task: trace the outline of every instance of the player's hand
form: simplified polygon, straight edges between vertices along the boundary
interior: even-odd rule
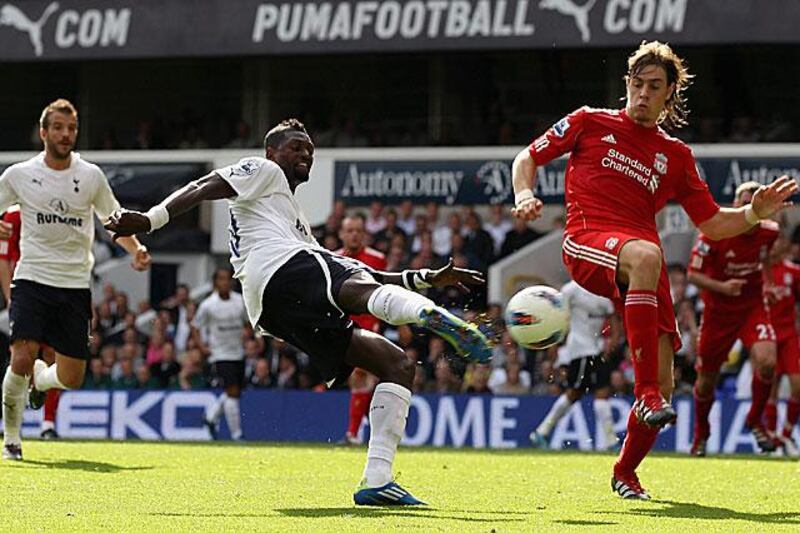
[[[518,218],[528,221],[532,221],[538,219],[541,215],[543,205],[542,201],[534,197],[532,198],[521,202],[513,208],[511,210],[512,215]]]
[[[129,236],[150,231],[150,221],[145,214],[137,211],[133,211],[125,209],[120,209],[112,214],[104,226],[109,231],[114,233],[114,239],[124,236]]]
[[[136,251],[131,264],[132,268],[137,271],[143,271],[147,270],[150,266],[152,260],[151,256],[149,252],[145,246],[140,246]]]
[[[742,287],[748,282],[744,279],[737,278],[733,278],[722,282],[720,287],[722,294],[729,296],[737,296],[741,295]]]
[[[451,257],[448,264],[440,269],[431,271],[428,275],[426,281],[435,287],[440,288],[448,286],[455,286],[465,292],[469,292],[468,286],[476,286],[485,284],[485,279],[482,273],[477,271],[455,267],[453,259]]]
[[[792,205],[792,202],[787,200],[798,191],[798,186],[797,181],[785,174],[767,186],[760,187],[753,195],[751,204],[756,215],[761,219],[765,219],[771,217],[783,209]]]
[[[11,239],[13,231],[13,226],[10,222],[0,221],[0,239]]]

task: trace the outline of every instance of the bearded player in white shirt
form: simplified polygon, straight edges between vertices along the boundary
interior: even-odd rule
[[[5,431],[2,458],[10,460],[22,460],[20,430],[31,373],[35,385],[30,391],[30,404],[41,404],[45,391],[52,388],[73,389],[82,385],[89,356],[88,337],[92,311],[90,280],[94,260],[91,250],[94,237],[94,215],[104,221],[120,207],[102,170],[73,152],[78,132],[78,113],[68,100],[60,99],[48,105],[41,114],[39,133],[44,145],[44,151],[31,159],[8,167],[0,177],[0,213],[17,202],[20,206],[22,223],[20,247],[21,255],[14,272],[9,313],[11,332],[11,363],[3,378],[2,396]],[[147,249],[133,236],[117,241],[134,257],[132,266],[137,270],[147,270],[151,260]],[[43,342],[56,351],[55,364],[50,366],[36,357]]]
[[[421,505],[420,501],[393,481],[392,466],[397,447],[404,434],[415,367],[402,350],[378,334],[354,327],[348,315],[369,313],[390,324],[415,324],[431,330],[452,343],[460,355],[472,361],[487,362],[492,354],[486,338],[479,330],[411,290],[450,285],[463,286],[484,283],[480,273],[448,266],[438,270],[409,270],[395,274],[376,271],[353,259],[335,255],[319,246],[311,235],[310,227],[294,196],[296,186],[308,181],[315,147],[301,122],[290,118],[268,132],[265,139],[266,158],[252,157],[216,171],[182,188],[145,213],[122,210],[105,227],[121,236],[157,230],[173,218],[206,200],[228,199],[230,212],[230,250],[236,278],[242,283],[244,299],[252,325],[288,342],[308,354],[329,385],[346,380],[354,366],[363,368],[379,378],[369,413],[371,432],[364,476],[353,497],[357,505]]]
[[[560,395],[540,425],[529,436],[534,447],[544,448],[548,446],[548,440],[557,423],[565,416],[574,403],[578,401],[588,389],[594,393],[594,411],[598,438],[596,449],[611,449],[619,443],[613,428],[611,407],[608,399],[610,395],[610,368],[607,358],[619,339],[620,327],[613,304],[609,299],[592,294],[572,280],[561,288],[565,302],[570,310],[570,331],[566,343],[559,351],[559,366],[568,366],[564,393]],[[611,335],[607,342],[602,335],[602,328],[610,319]]]

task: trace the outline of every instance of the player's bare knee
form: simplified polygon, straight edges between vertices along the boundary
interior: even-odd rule
[[[402,352],[399,355],[393,362],[392,367],[389,373],[390,374],[386,381],[394,382],[407,388],[411,389],[415,373],[415,363]]]
[[[644,285],[656,287],[661,271],[663,260],[661,249],[655,244],[645,241],[633,241],[625,252],[626,257],[623,266],[627,265],[629,270],[627,273],[631,284],[639,286]]]
[[[58,378],[62,385],[67,389],[77,389],[81,387],[83,383],[83,376],[75,375],[74,374],[63,376],[59,374]]]

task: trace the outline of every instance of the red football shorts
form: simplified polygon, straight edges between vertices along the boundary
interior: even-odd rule
[[[564,263],[573,280],[589,292],[611,299],[620,315],[624,317],[624,287],[620,287],[616,278],[619,253],[625,243],[634,240],[648,240],[631,234],[616,231],[602,232],[586,230],[572,235],[566,234],[562,244],[562,255]],[[658,303],[658,335],[669,334],[673,339],[673,350],[678,351],[682,345],[675,317],[666,266],[665,262],[662,267],[656,294]]]
[[[800,338],[794,335],[777,342],[777,356],[776,375],[793,375],[800,374]]]
[[[762,302],[757,302],[752,305],[739,307],[738,309],[720,308],[707,305],[704,311],[699,330],[698,349],[697,359],[695,367],[698,372],[707,372],[716,373],[727,360],[729,353],[737,338],[741,340],[745,348],[749,350],[755,342],[775,342],[776,338],[771,322],[768,307]]]

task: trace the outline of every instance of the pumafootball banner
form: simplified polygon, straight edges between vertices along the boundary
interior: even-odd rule
[[[795,0],[299,0],[206,0],[202,2],[171,0],[11,0],[0,5],[0,61],[157,57],[200,57],[287,54],[315,54],[396,51],[521,49],[558,47],[631,46],[645,39],[657,39],[680,45],[747,43],[798,43],[796,24],[800,17],[800,4]]]
[[[334,169],[335,199],[344,201],[349,205],[367,205],[374,199],[390,205],[409,199],[417,203],[432,201],[447,205],[484,204],[513,204],[513,189],[511,179],[511,161],[477,159],[473,160],[406,160],[384,161],[370,160],[336,161]],[[699,158],[697,162],[700,175],[706,180],[715,199],[721,203],[731,203],[737,185],[752,180],[766,185],[785,173],[800,181],[800,157],[794,158]],[[566,160],[560,159],[537,169],[535,194],[546,203],[562,204],[564,200],[564,176]]]
[[[86,439],[204,441],[211,438],[202,420],[205,409],[214,404],[218,393],[211,391],[72,391],[62,395],[57,416],[57,430],[62,437]],[[528,434],[542,421],[555,398],[527,396],[438,395],[413,395],[404,443],[408,446],[463,447],[504,449],[530,447]],[[246,391],[242,398],[241,411],[245,439],[254,441],[337,442],[341,440],[347,427],[349,393],[336,391],[320,393],[301,391]],[[712,434],[707,447],[710,453],[752,453],[756,445],[744,422],[751,402],[727,399],[715,403],[710,415]],[[591,400],[586,398],[573,407],[556,427],[549,442],[552,449],[570,448],[588,451],[603,447],[603,436],[596,426]],[[675,402],[678,415],[677,425],[660,432],[656,450],[688,452],[692,437],[693,411],[691,398],[681,398]],[[631,399],[613,398],[611,402],[615,430],[621,435],[625,432]],[[41,411],[26,411],[23,435],[38,436]],[[785,407],[782,403],[779,407],[779,422],[784,419]],[[228,438],[229,433],[223,421],[221,432],[222,438]]]

